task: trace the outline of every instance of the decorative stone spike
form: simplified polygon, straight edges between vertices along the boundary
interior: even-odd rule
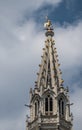
[[[58,57],[58,55],[55,56]]]
[[[37,83],[37,81],[34,82]]]
[[[46,45],[46,48],[48,48],[48,45]]]
[[[47,39],[48,44],[49,43],[49,39]]]
[[[42,58],[44,57],[42,56],[41,56]]]
[[[42,49],[45,50],[45,48]]]
[[[47,52],[45,52],[45,55],[47,55]]]
[[[62,74],[62,72],[59,73]]]
[[[39,73],[36,74],[39,75]]]
[[[41,64],[39,64],[39,67],[41,67]]]
[[[63,83],[64,81],[62,78],[61,82]]]

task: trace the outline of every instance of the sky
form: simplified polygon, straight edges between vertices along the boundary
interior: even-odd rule
[[[29,104],[29,91],[30,87],[34,87],[34,83],[37,78],[36,74],[39,70],[38,64],[42,63],[41,62],[41,56],[43,52],[42,49],[44,46],[45,37],[45,33],[43,25],[45,21],[45,18],[47,15],[52,22],[55,34],[54,38],[56,43],[59,61],[61,65],[60,67],[63,73],[62,76],[64,80],[64,87],[69,86],[71,103],[73,102],[75,104],[71,107],[71,111],[73,114],[74,119],[73,124],[73,130],[82,130],[82,103],[81,98],[82,100],[82,1],[80,0],[24,0],[0,0],[0,130],[25,130],[26,125],[25,123],[27,112],[29,115],[29,110],[23,104]]]

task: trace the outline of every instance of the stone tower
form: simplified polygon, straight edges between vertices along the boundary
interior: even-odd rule
[[[37,80],[35,83],[35,87],[34,90],[30,89],[30,104],[25,106],[28,106],[30,109],[30,118],[26,120],[26,130],[72,130],[72,115],[70,112],[70,102],[68,92],[69,94],[68,88],[64,88],[63,83],[64,82],[61,77],[62,72],[61,71],[59,68],[60,64],[59,65],[58,60],[59,62],[57,52],[55,45],[55,42],[53,38],[54,34],[51,22],[50,20],[46,20],[48,21],[44,24],[46,32],[45,33],[46,37],[45,46],[43,49],[43,53],[41,63],[39,66],[40,67],[38,75]]]

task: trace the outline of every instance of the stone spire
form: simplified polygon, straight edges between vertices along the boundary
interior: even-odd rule
[[[39,71],[37,74],[38,76],[36,82],[35,80],[35,85],[34,90],[30,89],[30,104],[28,105],[30,109],[30,117],[29,121],[28,118],[26,123],[27,125],[26,130],[48,130],[46,129],[53,130],[72,130],[72,115],[70,112],[70,102],[69,98],[68,89],[64,88],[63,83],[64,82],[61,77],[62,72],[61,71],[59,67],[60,67],[57,51],[55,45],[55,41],[53,37],[54,35],[54,33],[51,21],[49,20],[47,20],[44,24],[45,30],[45,34],[46,38],[45,42],[45,46],[43,49],[43,55],[40,57],[42,57],[41,64],[39,64]]]
[[[59,61],[58,58],[58,56],[56,48],[54,45],[55,45],[55,42],[53,38],[54,34],[52,25],[50,20],[47,20],[46,24],[45,22],[44,25],[46,31],[45,34],[46,38],[45,43],[45,47],[43,49],[43,56],[41,56],[42,58],[40,66],[39,64],[40,70],[39,68],[39,73],[37,73],[38,77],[36,83],[36,89],[37,87],[40,91],[42,85],[42,89],[43,93],[47,88],[53,89],[51,90],[54,90],[55,94],[56,94],[59,88],[63,86],[63,81],[61,77],[62,72],[61,71],[59,67],[60,65],[58,61]]]

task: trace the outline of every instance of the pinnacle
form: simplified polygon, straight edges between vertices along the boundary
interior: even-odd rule
[[[58,60],[59,62],[58,57],[57,51],[55,46],[54,48],[54,43],[55,45],[54,41],[56,41],[52,39],[52,36],[51,39],[48,39],[48,36],[45,42],[45,47],[43,49],[43,55],[40,57],[42,57],[41,64],[39,64],[40,69],[39,72],[38,74],[37,72],[38,77],[37,82],[37,88],[38,86],[39,90],[42,85],[43,87],[44,92],[46,88],[47,89],[50,87],[51,90],[52,88],[56,90],[54,91],[57,91],[57,88],[62,86],[64,81],[61,79],[61,75],[62,73],[59,68],[60,67],[60,63],[59,65]]]

